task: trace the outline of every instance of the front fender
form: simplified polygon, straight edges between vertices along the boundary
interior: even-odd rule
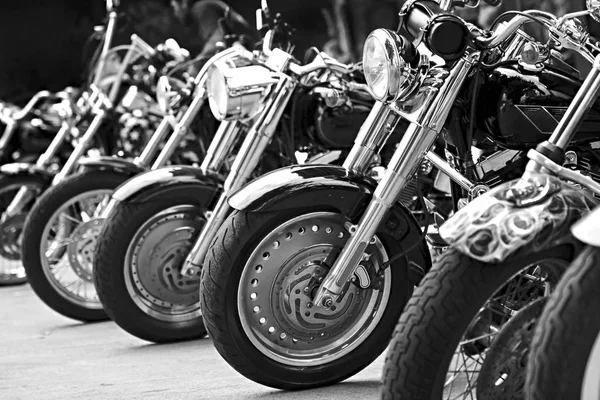
[[[440,234],[449,244],[470,257],[485,262],[501,262],[518,250],[527,246],[528,251],[534,252],[565,243],[571,239],[569,232],[572,224],[595,207],[598,203],[591,194],[553,176],[541,174],[532,175],[502,184],[476,199],[458,212],[440,228]]]
[[[600,207],[597,207],[594,211],[584,217],[573,226],[571,231],[575,237],[582,242],[591,246],[600,247]]]
[[[109,170],[123,172],[131,176],[139,174],[146,171],[147,169],[140,166],[129,160],[117,157],[107,156],[100,156],[91,158],[89,157],[81,158],[77,163],[85,170]]]
[[[46,181],[50,184],[54,178],[54,174],[32,163],[11,163],[0,166],[0,173],[10,176],[23,175],[37,176]]]
[[[222,177],[215,175],[208,175],[202,172],[200,168],[185,166],[170,166],[146,172],[137,175],[124,183],[113,193],[112,198],[120,202],[142,202],[150,200],[159,193],[188,186],[209,186],[220,190],[214,191],[217,195],[222,189]]]
[[[233,208],[250,212],[265,212],[298,209],[314,208],[336,210],[356,224],[371,200],[377,182],[362,175],[352,173],[340,166],[330,165],[303,165],[283,168],[264,175],[248,184],[230,197],[229,203]],[[388,235],[400,243],[402,248],[410,249],[406,254],[410,264],[410,280],[416,285],[431,266],[431,257],[419,225],[409,209],[397,202],[384,219],[377,232]]]

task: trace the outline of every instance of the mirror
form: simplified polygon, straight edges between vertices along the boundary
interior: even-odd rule
[[[182,62],[186,60],[189,56],[189,52],[186,50],[180,47],[178,43],[175,39],[169,38],[164,43],[164,49],[170,54],[178,61]]]
[[[586,5],[591,17],[597,22],[600,22],[600,1],[596,0],[586,0]]]

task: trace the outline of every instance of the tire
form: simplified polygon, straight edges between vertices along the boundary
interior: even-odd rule
[[[564,245],[536,254],[518,254],[501,264],[488,264],[473,259],[453,249],[446,251],[437,261],[416,290],[399,321],[386,357],[383,373],[381,395],[383,399],[438,400],[442,398],[446,375],[455,352],[464,333],[469,332],[469,327],[489,299],[510,279],[529,265],[541,260],[555,260],[563,264],[554,270],[553,278],[557,282],[563,270],[573,257],[572,247]],[[470,349],[478,355],[483,353],[478,340],[473,342]],[[487,344],[488,353],[492,351],[494,341]],[[524,379],[524,371],[519,370],[520,375],[516,379]],[[475,333],[473,327],[473,338],[482,337]],[[507,327],[511,320],[500,327]],[[517,396],[501,398],[520,398]],[[526,305],[518,310],[525,310]],[[501,331],[494,339],[500,337]]]
[[[141,339],[156,343],[164,343],[195,339],[206,336],[198,302],[199,279],[187,282],[185,291],[181,294],[170,285],[160,289],[160,298],[157,287],[151,288],[140,278],[144,275],[159,270],[162,276],[180,271],[180,264],[188,254],[204,222],[203,214],[211,204],[205,204],[214,197],[208,195],[221,192],[217,187],[192,188],[183,185],[177,190],[171,189],[143,202],[120,202],[111,212],[101,234],[96,251],[94,270],[94,280],[101,300],[107,313],[122,329]],[[168,271],[169,266],[155,263],[145,263],[136,275],[140,280],[133,281],[134,265],[127,260],[129,252],[139,242],[136,238],[150,221],[171,209],[173,215],[184,215],[183,226],[191,226],[195,229],[183,231],[188,237],[171,249],[176,252],[175,268]],[[189,312],[171,315],[177,304],[166,304],[171,296],[188,301],[189,308]],[[144,291],[163,305],[159,307],[149,303],[143,296]],[[201,217],[202,223],[198,221],[189,222],[192,217],[196,219]],[[173,280],[183,279],[180,274]],[[160,282],[169,282],[168,278],[162,281],[155,277]]]
[[[314,213],[297,211],[250,213],[238,211],[233,212],[221,227],[204,262],[201,283],[201,299],[203,317],[209,334],[222,357],[242,375],[258,383],[275,388],[288,390],[307,389],[333,384],[347,379],[367,366],[383,352],[387,345],[402,308],[411,295],[412,287],[409,283],[405,259],[396,262],[384,271],[389,295],[382,311],[378,308],[375,324],[358,339],[350,343],[346,349],[338,347],[331,350],[331,360],[295,363],[291,356],[275,359],[257,345],[244,328],[238,306],[238,298],[242,308],[251,307],[252,300],[243,301],[245,293],[237,293],[245,274],[254,270],[260,273],[281,273],[285,267],[285,263],[269,269],[269,264],[261,265],[245,270],[245,266],[254,251],[261,252],[259,243],[272,232],[285,232],[280,225],[298,220],[303,224],[317,219],[344,220],[338,213]],[[314,339],[309,331],[294,331],[290,328],[286,330],[278,321],[277,330],[272,332],[273,326],[268,329],[270,333],[276,332],[285,349],[291,349],[297,343],[304,346]],[[320,229],[315,221],[311,232],[333,232],[331,243],[339,243],[338,249],[342,248],[349,235],[345,235],[339,242],[335,242],[337,226],[341,226],[339,235],[343,235],[343,224]],[[298,245],[303,245],[301,235],[310,234],[311,229],[291,228],[284,240],[298,240]],[[397,244],[383,235],[380,240],[386,251],[396,255],[400,251]],[[334,326],[327,334],[334,340],[338,332],[346,333],[350,328],[338,329]],[[360,307],[351,302],[350,318],[353,312],[359,315]],[[285,297],[269,297],[270,301],[283,301]],[[356,292],[366,297],[375,291]],[[278,311],[277,307],[271,307],[269,317]],[[277,241],[272,245],[278,249],[281,243]],[[285,250],[286,243],[282,240],[281,249]],[[273,249],[273,260],[279,257]],[[288,253],[282,253],[282,260],[286,259]],[[294,336],[309,338],[297,340]],[[268,280],[264,288],[271,287]],[[298,295],[302,291],[298,289],[294,292]],[[299,247],[310,251],[310,247]],[[263,258],[271,255],[264,253]],[[356,324],[349,327],[361,327]],[[348,287],[354,289],[352,283]]]
[[[79,196],[96,191],[102,191],[111,192],[128,179],[129,175],[113,171],[107,171],[91,170],[71,176],[46,191],[35,204],[26,220],[23,232],[22,251],[22,260],[34,292],[44,303],[57,312],[67,317],[86,322],[100,321],[108,318],[103,310],[100,301],[91,294],[90,298],[78,297],[62,290],[65,286],[48,272],[49,266],[44,266],[46,262],[46,255],[42,261],[42,247],[46,236],[44,232],[53,221],[55,215],[63,206]],[[83,276],[80,270],[78,275],[83,285],[92,286],[91,274],[88,270]],[[69,265],[72,271],[77,271],[69,260]],[[77,224],[78,229],[84,224]],[[44,255],[48,249],[44,249]]]
[[[23,213],[0,224],[0,287],[5,286],[10,286],[23,284],[27,282],[27,278],[21,262],[21,250],[18,241],[18,237],[21,236],[26,214],[31,208],[33,201],[25,207]],[[41,193],[48,187],[49,181],[41,176],[33,175],[0,175],[0,215],[4,214],[8,206],[19,188],[25,186],[34,188]]]
[[[597,288],[600,284],[600,248],[589,247],[581,253],[569,268],[550,298],[540,318],[535,332],[529,359],[526,383],[527,400],[580,399],[587,365],[591,357],[590,353],[600,331],[600,319],[597,313],[600,302],[600,292]]]

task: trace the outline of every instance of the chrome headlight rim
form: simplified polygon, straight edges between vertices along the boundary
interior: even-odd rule
[[[210,108],[215,118],[220,121],[231,120],[247,121],[252,119],[263,110],[265,100],[271,87],[280,80],[267,68],[261,65],[254,64],[241,66],[232,65],[231,60],[222,60],[212,64],[209,68],[207,74],[206,91]]]
[[[411,92],[418,79],[419,74],[419,70],[422,66],[422,58],[413,43],[390,29],[377,29],[370,33],[365,42],[363,53],[363,66],[365,78],[371,94],[376,100],[384,102],[393,102],[399,100]],[[384,67],[387,74],[387,80],[385,83],[383,92],[374,90],[375,83],[371,81],[371,74],[367,70],[370,66],[371,62],[368,58],[368,46],[372,43],[378,45],[385,59],[386,64]]]

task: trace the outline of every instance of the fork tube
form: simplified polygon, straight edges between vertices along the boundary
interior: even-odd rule
[[[237,121],[222,121],[211,142],[200,168],[204,174],[214,173],[218,173],[225,161],[227,156],[231,153],[236,140],[241,132],[242,124]]]
[[[113,36],[115,31],[117,16],[117,12],[113,10],[109,13],[107,25],[102,50],[97,63],[93,84],[98,85],[100,80],[102,69],[103,71],[106,61],[106,57],[112,43]]]
[[[45,168],[50,161],[56,154],[65,141],[72,127],[70,123],[66,121],[62,123],[61,129],[57,133],[44,153],[41,154],[36,163],[36,167]]]
[[[438,89],[435,96],[415,122],[410,124],[387,167],[385,174],[375,190],[372,199],[351,236],[324,280],[314,299],[314,304],[326,308],[332,305],[338,295],[342,292],[342,288],[354,272],[362,258],[365,251],[387,212],[395,203],[402,190],[422,160],[425,154],[434,143],[445,122],[456,97],[470,70],[471,61],[463,57],[455,66]]]
[[[103,122],[107,112],[103,109],[98,109],[96,114],[85,133],[80,139],[63,167],[60,171],[54,178],[52,184],[55,185],[60,182],[70,174],[81,157],[87,149],[94,136],[97,132]]]
[[[149,141],[144,148],[143,152],[139,156],[134,159],[134,163],[139,166],[144,166],[149,165],[152,159],[155,155],[160,145],[166,137],[169,131],[170,125],[167,118],[163,118],[156,130],[152,135]]]
[[[220,227],[229,214],[231,208],[228,202],[230,194],[240,188],[250,177],[256,168],[266,148],[272,139],[279,121],[290,99],[295,87],[295,80],[284,75],[274,89],[272,97],[267,101],[265,110],[255,121],[242,144],[224,184],[224,189],[215,207],[209,217],[186,260],[181,272],[182,275],[196,275],[203,262],[209,246]]]
[[[205,101],[205,88],[201,88],[194,97],[190,105],[178,123],[175,125],[174,130],[169,139],[160,153],[152,166],[152,169],[156,169],[165,165],[169,160],[181,141],[186,135],[188,132],[189,127],[201,108]]]
[[[360,129],[353,146],[344,162],[343,167],[351,171],[358,173],[365,173],[367,169],[372,162],[375,155],[379,153],[382,148],[399,122],[400,118],[390,107],[381,102],[376,102]]]
[[[572,140],[585,116],[596,101],[600,92],[600,54],[595,59],[591,70],[579,89],[548,141],[541,143],[536,149],[538,152],[543,149],[552,151],[558,149],[562,154]],[[531,159],[527,165],[525,174],[543,172],[544,169],[542,165]],[[558,160],[551,160],[555,162]]]

